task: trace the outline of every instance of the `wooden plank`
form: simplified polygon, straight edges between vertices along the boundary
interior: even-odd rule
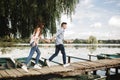
[[[73,67],[76,71],[76,69],[83,70],[84,70],[86,66],[75,63],[72,63],[70,67]]]
[[[41,74],[38,70],[40,69],[29,69],[29,70],[28,74],[29,73],[32,75],[41,75]]]
[[[112,60],[103,60],[101,61],[96,61],[96,62],[104,64],[107,66],[114,66],[112,65],[116,66],[114,65],[119,64]]]
[[[78,62],[77,64],[85,66],[85,68],[92,68],[94,66],[91,66],[85,62]]]
[[[92,68],[98,67],[102,67],[106,65],[104,65],[99,63],[93,62],[84,62],[84,64],[86,64]],[[80,63],[79,62],[79,64],[80,64]]]
[[[59,66],[61,65],[57,66],[50,67],[50,69],[54,72],[58,72],[56,73],[60,72],[64,72],[73,71],[73,69],[67,67]]]
[[[112,61],[116,64],[120,64],[120,60],[118,59],[113,59]]]
[[[38,70],[37,71],[43,74],[49,74],[54,72],[48,67],[43,67],[42,69]]]
[[[19,73],[20,72],[22,75],[23,76],[30,76],[37,75],[41,75],[41,74],[38,70],[34,69],[28,69],[28,72],[26,72],[22,69],[17,69]]]
[[[97,60],[96,63],[105,64],[106,68],[118,67],[116,66],[120,65],[120,61],[112,59],[105,59],[103,60]]]
[[[0,78],[1,80],[2,76],[0,73]]]
[[[9,75],[11,77],[16,77],[16,74],[10,70],[5,70]]]
[[[15,75],[16,73],[16,77],[20,77],[24,75],[16,69],[11,69],[11,70]]]
[[[77,70],[68,72],[56,73],[64,77],[71,76],[73,76],[85,74],[86,73],[82,70]]]
[[[79,62],[78,64],[86,66],[85,67],[84,71],[83,69],[84,72],[88,71],[99,70],[105,68],[103,65],[99,65],[98,63],[90,62],[80,62],[82,63]],[[98,64],[98,65],[97,66],[97,64]]]
[[[112,59],[115,60],[120,61],[120,58],[114,58],[116,59]]]
[[[97,60],[99,61],[95,61],[93,62],[97,64],[98,63],[100,65],[107,66],[107,64],[105,63],[102,62],[104,61],[101,61]]]
[[[0,70],[0,76],[1,74],[2,78],[6,78],[10,77],[8,73],[4,70]]]
[[[20,68],[15,69],[17,70],[22,74],[24,75],[22,76],[27,76],[32,75],[30,73],[26,72],[22,69]]]

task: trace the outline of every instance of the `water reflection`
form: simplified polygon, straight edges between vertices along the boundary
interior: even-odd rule
[[[74,56],[82,58],[88,58],[89,60],[88,55],[89,53],[93,54],[97,54],[95,55],[102,53],[120,53],[120,45],[110,45],[112,46],[108,45],[80,45],[76,44],[78,45],[65,45],[66,53],[68,55]],[[29,55],[30,47],[5,47],[7,48],[3,47],[0,47],[0,56],[4,55],[5,56],[10,56],[14,58],[25,57],[27,57]],[[54,45],[50,46],[50,45],[45,46],[43,45],[39,47],[41,52],[41,57],[45,57],[47,58],[49,57],[54,53],[55,49]],[[58,57],[57,56],[54,60],[60,63],[62,63],[62,58],[61,56],[63,55],[59,54]],[[100,72],[102,71],[98,72],[98,74],[104,76],[104,72]],[[71,62],[76,62],[80,60],[78,60],[72,59]],[[35,53],[33,57],[36,57],[36,55]],[[92,58],[95,59],[97,58]]]
[[[0,53],[3,54],[8,54],[6,53],[11,52],[11,49],[10,48],[1,48],[1,52]]]
[[[99,46],[95,45],[91,45],[86,48],[89,50],[90,54],[94,54],[93,53],[97,48]]]
[[[81,54],[79,53],[90,54],[88,53],[92,54],[96,53],[94,54],[101,53],[120,53],[120,51],[118,50],[115,49],[119,49],[120,47],[120,45],[119,44],[115,45],[117,44],[113,45],[115,44],[109,45],[110,44],[104,45],[105,44],[99,45],[95,45],[91,44],[93,45],[85,44],[69,44],[65,45],[66,52],[69,54],[72,53],[78,53]],[[26,50],[28,54],[29,53],[30,47],[31,46],[27,46],[27,47],[23,45],[24,46],[12,47],[0,47],[0,52],[1,56],[3,54],[11,54],[17,51],[17,52],[21,51],[21,52],[25,53]],[[41,52],[50,53],[48,54],[54,53],[54,51],[55,49],[53,44],[49,45],[39,45],[39,47],[41,51]],[[75,55],[77,54],[73,54]]]

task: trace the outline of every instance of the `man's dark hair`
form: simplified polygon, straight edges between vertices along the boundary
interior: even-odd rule
[[[67,23],[66,22],[62,22],[61,25],[62,28],[65,23],[66,26]]]

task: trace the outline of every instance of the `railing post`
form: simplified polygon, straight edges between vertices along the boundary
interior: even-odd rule
[[[118,74],[118,67],[116,67],[115,70],[116,70],[116,74]]]
[[[93,75],[96,75],[97,73],[96,69],[94,72],[93,70]]]
[[[106,76],[110,75],[110,68],[107,68],[106,71]]]
[[[44,63],[46,63],[46,60],[48,59],[44,59]]]
[[[88,75],[88,72],[85,72],[86,75]]]
[[[91,62],[91,55],[89,55],[89,59]]]
[[[72,62],[71,61],[71,57],[69,55],[68,57],[68,63]]]
[[[85,72],[86,75],[91,75],[91,74],[90,70],[89,72]]]

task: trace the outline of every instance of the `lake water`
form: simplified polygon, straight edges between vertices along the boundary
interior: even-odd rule
[[[82,58],[89,59],[88,54],[92,54],[96,55],[102,53],[111,54],[120,53],[120,45],[118,44],[113,44],[107,45],[109,44],[105,45],[87,45],[83,44],[82,46],[82,44],[78,45],[79,44],[75,45],[77,44],[66,44],[65,46],[66,54],[69,55],[78,57]],[[0,47],[0,54],[1,58],[3,56],[7,57],[6,56],[14,58],[27,57],[29,55],[30,47],[5,47],[7,48]],[[54,44],[45,44],[43,45],[39,45],[39,48],[41,52],[41,57],[49,58],[54,52],[55,50]],[[62,63],[62,60],[61,53],[53,60],[58,62],[61,63]],[[98,74],[104,76],[105,74],[105,72],[103,71],[98,71]],[[75,62],[80,61],[76,59],[73,59],[70,61]],[[92,60],[96,60],[98,58],[93,57]],[[56,65],[57,64],[51,63],[52,65]],[[33,57],[37,56],[36,55],[35,53]],[[23,44],[26,45],[28,44]]]

